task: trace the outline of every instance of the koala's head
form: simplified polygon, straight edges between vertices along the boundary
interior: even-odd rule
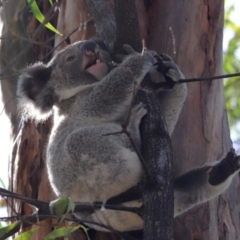
[[[70,45],[56,54],[52,60],[47,65],[40,62],[26,68],[19,77],[17,93],[19,100],[19,109],[24,116],[28,118],[34,118],[40,120],[44,120],[51,114],[52,108],[55,103],[72,97],[82,90],[100,80],[110,71],[108,63],[112,60],[109,54],[104,48],[99,40],[92,41],[81,41]]]

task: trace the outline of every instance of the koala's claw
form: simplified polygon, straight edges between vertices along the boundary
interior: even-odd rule
[[[129,124],[129,128],[132,129],[139,128],[140,123],[142,118],[147,114],[147,110],[144,108],[144,104],[143,103],[139,103],[139,104],[133,107],[131,111],[130,119]]]
[[[228,162],[229,165],[232,170],[233,173],[239,170],[240,168],[240,156],[237,156],[235,152],[235,149],[233,148],[231,148],[229,152],[227,154],[224,160],[227,162]]]
[[[171,57],[165,54],[160,54],[154,57],[157,59],[157,63],[155,64],[153,64],[157,66],[157,71],[158,71],[163,74],[166,80],[169,84],[168,88],[172,89],[177,82],[178,84],[179,79],[183,76],[182,74],[175,63],[174,62]]]
[[[225,158],[220,161],[216,165],[212,166],[208,171],[207,169],[207,173],[209,173],[209,183],[214,186],[220,184],[226,180],[227,178],[240,170],[240,156],[236,156],[235,151],[234,149],[231,149],[227,154]]]
[[[131,118],[136,118],[140,119],[146,115],[147,114],[147,110],[143,107],[145,107],[143,103],[139,103],[139,104],[133,107],[131,113]]]
[[[156,65],[159,67],[156,69],[164,75],[168,74],[169,70],[170,70],[172,69],[176,71],[176,66],[172,59],[171,58],[171,57],[165,54],[161,54],[156,56],[155,57],[158,61]],[[177,80],[173,79],[171,80],[175,81]]]
[[[240,168],[240,156],[235,156],[234,158],[236,169],[237,170],[239,170]]]

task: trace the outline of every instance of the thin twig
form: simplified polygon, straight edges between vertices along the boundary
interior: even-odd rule
[[[79,26],[77,27],[70,32],[63,40],[58,43],[60,44],[58,44],[49,52],[39,61],[42,61],[54,51],[63,43],[65,42],[69,43],[69,37],[73,34],[78,30],[79,30],[81,26]]]
[[[240,76],[240,73],[234,73],[232,74],[228,74],[215,76],[211,77],[199,78],[180,79],[179,80],[175,82],[171,82],[171,84],[175,84],[188,83],[194,82],[209,81],[216,80],[221,79],[219,80],[226,78],[230,78]],[[161,83],[157,83],[158,89],[155,91],[161,91],[161,89],[169,86],[169,83],[167,82],[159,82]]]
[[[179,83],[197,82],[198,81],[209,81],[219,79],[228,78],[233,77],[240,76],[240,73],[234,73],[232,74],[228,74],[215,76],[211,77],[201,78],[197,78],[181,79],[180,78]]]
[[[75,207],[73,213],[78,212],[84,210],[91,210],[93,209],[98,210],[104,208],[109,210],[113,210],[131,212],[136,214],[141,215],[141,208],[135,207],[130,207],[119,205],[111,205],[100,203],[75,203]],[[32,205],[38,208],[40,213],[49,214],[50,212],[49,207],[49,203],[44,201],[42,201],[35,199],[28,198],[24,196],[18,194],[2,188],[0,188],[0,195],[4,197],[8,197],[20,200],[21,201]]]

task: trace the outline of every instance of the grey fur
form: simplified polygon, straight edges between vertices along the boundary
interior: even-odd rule
[[[129,110],[135,83],[140,84],[146,74],[153,69],[152,64],[156,63],[155,52],[150,51],[140,54],[133,51],[130,46],[125,46],[126,50],[132,53],[117,67],[109,73],[108,62],[104,56],[108,55],[89,41],[73,43],[60,52],[46,65],[39,63],[29,67],[20,76],[17,94],[22,98],[19,102],[19,108],[25,118],[34,118],[39,121],[47,117],[54,111],[54,123],[47,148],[47,166],[50,183],[57,196],[68,196],[77,202],[105,202],[109,199],[118,195],[137,185],[141,179],[143,173],[141,164],[126,134],[111,134],[122,130],[121,124],[125,121]],[[194,170],[202,176],[199,188],[195,188],[197,182],[193,182],[195,174],[184,175],[175,181],[175,216],[196,204],[206,200],[222,192],[230,182],[230,180],[237,170],[228,173],[227,178],[215,186],[210,186],[206,166]],[[142,219],[135,214],[105,209],[93,212],[76,214],[78,218],[98,222],[120,231],[127,231],[142,228]],[[186,84],[181,84],[171,91],[167,95],[162,101],[164,113],[170,134],[174,128],[186,96]],[[128,129],[131,133],[138,147],[141,146],[139,127],[142,118],[147,112],[141,104],[133,108]],[[179,69],[169,57],[162,58],[162,64],[167,66],[167,75],[176,81],[183,76]],[[122,204],[128,206],[141,206],[141,199],[137,200]],[[196,201],[187,201],[193,192],[197,197]],[[101,58],[102,64],[94,64],[97,58]],[[106,231],[106,229],[91,225],[96,229]],[[219,189],[213,192],[209,187],[215,188]],[[34,108],[37,112],[31,113]],[[186,178],[188,184],[184,184]]]

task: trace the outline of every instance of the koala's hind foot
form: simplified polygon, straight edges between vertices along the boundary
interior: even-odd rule
[[[131,128],[138,129],[142,118],[147,114],[147,110],[144,108],[144,104],[142,103],[137,104],[139,105],[134,106],[131,110],[129,123],[129,127]]]
[[[175,208],[174,212],[176,216],[198,204],[205,202],[219,195],[228,188],[234,175],[240,170],[240,156],[236,156],[234,151],[232,148],[228,153],[225,158],[212,164],[208,164],[202,167],[194,169],[176,178],[174,184]]]
[[[206,171],[209,175],[209,183],[214,186],[218,185],[224,182],[228,177],[232,175],[240,169],[240,156],[236,156],[234,149],[231,149],[227,154],[225,158],[220,161],[220,162],[213,166],[209,167]]]
[[[169,85],[169,87],[171,90],[174,86],[179,80],[180,79],[184,78],[183,74],[181,72],[178,67],[174,62],[171,57],[165,54],[161,54],[155,56],[157,60],[157,64],[154,65],[157,65],[157,71],[158,71],[163,74],[165,78]]]

